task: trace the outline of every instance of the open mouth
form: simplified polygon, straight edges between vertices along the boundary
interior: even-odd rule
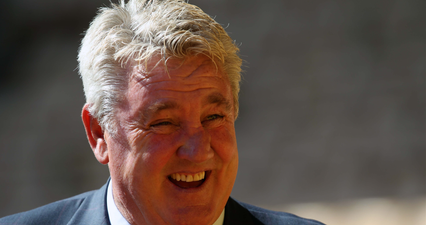
[[[202,185],[209,176],[211,173],[211,171],[205,171],[195,174],[181,174],[179,173],[171,174],[168,178],[172,183],[181,188],[186,189],[192,188],[196,188]]]

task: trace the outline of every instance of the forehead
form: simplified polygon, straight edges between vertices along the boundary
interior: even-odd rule
[[[127,94],[128,103],[132,105],[149,104],[163,100],[175,100],[179,102],[183,102],[203,98],[213,98],[220,93],[228,102],[232,102],[232,97],[230,84],[228,78],[225,74],[220,64],[214,62],[209,58],[203,55],[199,55],[183,59],[170,59],[165,61],[158,58],[154,58],[146,63],[142,63],[129,68],[129,84]]]
[[[222,86],[219,88],[224,88],[223,86],[227,86],[226,89],[230,88],[230,84],[228,78],[225,74],[220,63],[216,63],[206,56],[199,54],[201,55],[193,56],[183,59],[172,58],[165,60],[159,57],[155,57],[147,62],[135,65],[129,68],[129,91],[133,91],[132,86],[139,88],[154,89],[159,88],[171,90],[189,91],[197,89],[210,88]]]

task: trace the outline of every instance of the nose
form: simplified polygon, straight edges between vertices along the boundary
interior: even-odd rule
[[[183,142],[177,151],[177,157],[188,160],[195,163],[201,163],[213,158],[214,152],[211,147],[210,142],[211,138],[209,133],[210,132],[206,131],[202,126],[197,128],[188,128],[186,132],[183,135]]]

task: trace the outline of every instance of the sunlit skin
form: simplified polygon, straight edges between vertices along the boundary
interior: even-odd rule
[[[207,56],[199,55],[182,59],[171,59],[167,61],[167,72],[162,62],[155,67],[159,59],[155,58],[145,64],[129,67],[129,82],[123,100],[116,113],[118,123],[117,134],[113,137],[107,132],[103,132],[96,120],[87,111],[87,104],[83,109],[83,119],[91,146],[97,159],[102,163],[108,163],[112,181],[114,199],[118,208],[124,217],[132,224],[212,224],[222,212],[230,194],[236,177],[238,165],[238,153],[234,126],[235,112],[232,94],[229,82],[220,65],[215,65]],[[184,189],[174,184],[168,177],[172,174],[177,173],[194,175],[205,170],[209,174],[200,187]]]

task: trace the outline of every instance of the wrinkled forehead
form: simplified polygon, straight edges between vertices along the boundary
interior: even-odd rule
[[[195,75],[205,74],[211,76],[217,76],[227,80],[227,76],[224,76],[224,72],[222,64],[217,62],[206,56],[201,54],[184,58],[175,58],[171,57],[166,59],[159,56],[156,56],[145,62],[135,62],[131,65],[129,69],[130,79],[139,82],[143,80],[152,80],[168,78],[170,79],[177,78],[186,78]]]

